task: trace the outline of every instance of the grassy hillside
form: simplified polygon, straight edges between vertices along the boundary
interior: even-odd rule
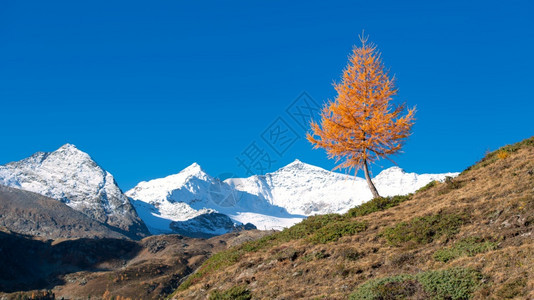
[[[521,299],[534,298],[534,154],[534,137],[513,145],[506,146],[490,154],[455,178],[448,178],[444,183],[433,182],[412,195],[373,200],[342,215],[315,216],[281,232],[215,254],[181,284],[173,296],[174,299],[288,299],[296,298],[321,299]]]

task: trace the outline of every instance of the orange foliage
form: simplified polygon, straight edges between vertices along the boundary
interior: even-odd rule
[[[102,296],[102,299],[105,300],[110,300],[111,298],[111,294],[109,290],[107,288],[106,290]]]
[[[503,150],[499,150],[497,153],[497,157],[502,160],[503,159],[504,159],[508,158],[510,154],[509,153],[508,151]]]
[[[312,134],[307,134],[307,139],[314,144],[314,148],[324,148],[330,158],[335,158],[337,162],[344,160],[336,168],[345,168],[358,170],[363,167],[367,170],[367,164],[395,153],[401,149],[404,139],[409,136],[414,120],[415,108],[410,109],[403,115],[405,105],[393,106],[390,102],[397,91],[394,82],[394,78],[390,78],[381,61],[380,53],[375,45],[367,43],[367,37],[360,36],[362,46],[354,48],[348,64],[343,73],[341,82],[333,84],[339,96],[334,101],[330,101],[323,107],[321,124],[311,123]]]

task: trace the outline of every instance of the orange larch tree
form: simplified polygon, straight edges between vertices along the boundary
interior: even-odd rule
[[[335,169],[344,168],[357,171],[363,167],[366,180],[375,199],[380,196],[369,175],[368,164],[373,162],[380,158],[387,158],[401,149],[404,141],[410,134],[414,119],[415,108],[408,109],[405,115],[405,104],[395,105],[391,103],[392,97],[397,94],[394,79],[390,77],[382,62],[380,53],[375,45],[367,43],[367,38],[362,35],[360,39],[362,45],[354,48],[348,64],[343,73],[341,83],[333,83],[338,95],[334,101],[328,101],[321,111],[321,123],[311,122],[312,133],[307,133],[307,139],[317,148],[324,148],[330,158],[336,158],[336,163],[342,161]]]

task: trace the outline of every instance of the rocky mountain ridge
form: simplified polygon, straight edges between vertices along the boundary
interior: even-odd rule
[[[74,145],[66,144],[52,152],[39,152],[25,159],[0,166],[0,184],[7,186],[37,193],[57,200],[97,221],[118,229],[124,234],[132,238],[140,238],[149,234],[143,222],[138,216],[130,202],[118,186],[111,174],[102,168],[86,153],[77,149]]]

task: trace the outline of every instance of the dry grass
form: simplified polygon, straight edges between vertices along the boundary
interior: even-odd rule
[[[239,247],[225,254],[233,259],[216,268],[204,272],[191,281],[174,295],[174,299],[204,299],[216,291],[224,291],[236,286],[244,286],[251,292],[253,299],[345,299],[361,285],[373,279],[405,274],[410,276],[433,270],[443,270],[459,267],[474,270],[484,277],[472,296],[476,299],[534,298],[534,245],[533,241],[534,203],[534,137],[518,144],[504,147],[507,156],[502,158],[495,152],[454,179],[441,183],[436,183],[414,194],[409,201],[404,201],[395,206],[363,216],[343,216],[338,220],[334,217],[332,222],[356,222],[367,225],[365,230],[352,232],[325,243],[317,243],[307,237],[301,238],[295,237],[282,240],[276,237],[263,240],[260,246],[247,248]],[[451,216],[463,216],[456,230],[421,240],[409,239],[389,243],[384,234],[390,228],[422,218],[428,221],[416,224],[434,224],[438,220],[431,216]],[[452,257],[445,262],[435,259],[435,253],[444,249],[452,249],[461,243],[478,237],[493,244],[489,247]],[[407,286],[391,284],[395,288],[421,290],[419,285],[409,282]],[[419,231],[412,231],[416,237]]]

